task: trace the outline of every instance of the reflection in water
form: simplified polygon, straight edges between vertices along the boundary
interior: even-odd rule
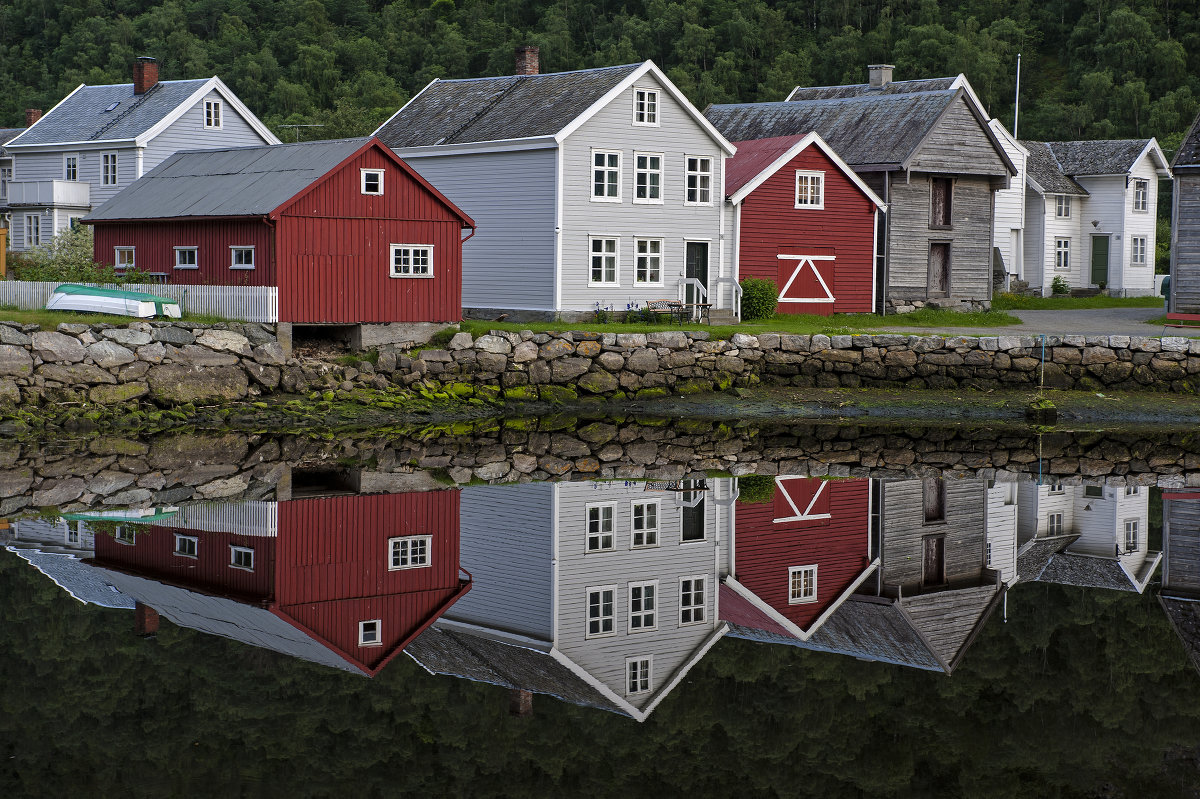
[[[1162,584],[1158,599],[1183,644],[1188,657],[1196,669],[1200,672],[1200,491],[1165,491],[1163,495],[1163,528],[1164,554]]]

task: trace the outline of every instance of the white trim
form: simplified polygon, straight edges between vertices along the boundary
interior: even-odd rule
[[[661,522],[662,514],[661,499],[631,499],[630,504],[630,549],[646,549],[661,547]],[[638,506],[646,507],[651,506],[655,507],[654,516],[655,522],[653,528],[645,527],[639,531],[634,528],[635,517],[634,508]],[[638,544],[634,542],[635,533],[641,532],[645,541],[647,531],[652,531],[654,535],[654,542]],[[643,511],[643,524],[645,520],[645,511]]]
[[[389,245],[388,274],[389,278],[400,279],[431,279],[435,277],[434,246],[433,244],[393,243]],[[411,260],[413,251],[422,250],[428,250],[428,271],[424,273],[406,272],[397,273],[395,261],[397,250],[409,250]]]
[[[805,509],[801,511],[791,497],[784,485],[784,481],[788,479],[805,479],[789,475],[775,476],[775,485],[795,515],[790,517],[773,518],[773,523],[786,523],[798,521],[804,521],[830,519],[832,514],[814,514],[810,512],[827,487],[828,481],[822,479]]]
[[[585,595],[584,608],[585,613],[584,624],[585,639],[611,637],[617,634],[616,620],[618,613],[618,591],[619,587],[616,583],[603,585],[586,586],[584,590]],[[612,591],[612,616],[598,616],[599,621],[608,618],[611,622],[612,629],[607,632],[603,631],[592,633],[588,630],[592,619],[590,615],[590,605],[591,593],[601,592],[601,605],[603,605],[603,595],[604,591]]]
[[[182,245],[173,247],[174,258],[173,269],[194,270],[199,269],[198,258],[199,247],[195,245]],[[179,262],[179,251],[190,251],[194,252],[196,256],[195,263],[182,266]]]
[[[427,568],[431,568],[433,561],[433,542],[432,535],[426,534],[409,535],[388,537],[385,551],[387,568],[388,571],[397,571]],[[405,555],[409,562],[402,565],[395,565],[398,545],[404,542],[408,542]],[[411,544],[424,541],[423,562],[415,562]]]
[[[683,205],[687,207],[704,207],[716,205],[716,190],[715,169],[716,157],[711,155],[685,153],[683,161],[684,169],[684,182]],[[693,201],[688,199],[689,181],[693,174],[698,178],[696,190],[698,198],[702,190],[699,186],[699,179],[707,174],[709,183],[708,188],[708,200],[698,200]],[[689,159],[697,159],[699,168],[701,160],[707,160],[709,164],[707,173],[698,168],[695,172],[689,169]]]
[[[236,270],[252,270],[256,268],[257,264],[257,259],[255,251],[255,245],[229,245],[230,257],[229,268]],[[245,264],[234,264],[233,253],[236,250],[251,250],[252,263],[247,265]]]
[[[110,150],[100,153],[100,186],[118,186],[120,182],[120,167],[119,150]],[[113,174],[113,180],[110,184],[107,180],[106,158],[111,155],[112,156]]]
[[[589,235],[588,258],[586,266],[588,287],[620,287],[620,257],[621,245],[620,236],[600,235]],[[593,259],[597,254],[592,248],[595,241],[614,241],[616,246],[612,255],[614,260],[613,273],[614,279],[610,281],[593,281]],[[602,258],[607,258],[610,254],[602,251],[598,255]],[[601,269],[602,278],[605,270],[602,262]]]
[[[118,245],[114,247],[114,268],[121,269],[136,268],[136,247],[127,245]],[[133,259],[131,263],[125,264],[118,263],[118,254],[123,251],[127,251],[131,254]]]
[[[809,564],[811,565],[794,566],[788,567],[788,599],[789,605],[817,603],[818,599],[818,576],[819,564]],[[796,573],[804,573],[809,571],[812,573],[812,588],[810,597],[803,595],[796,597],[793,591],[793,581]]]
[[[661,152],[651,152],[633,151],[633,189],[631,200],[633,204],[660,205],[664,204],[665,186],[665,154]],[[657,174],[659,179],[658,188],[658,197],[641,199],[637,197],[638,187],[638,174],[644,171],[647,175]],[[659,158],[659,168],[655,170],[648,169],[640,171],[638,164],[638,157],[644,157],[648,158],[655,157]],[[647,188],[650,182],[647,181]]]
[[[386,170],[381,168],[360,168],[360,194],[370,196],[383,196],[385,191],[384,178]],[[368,191],[366,185],[368,175],[374,175],[378,177],[378,191]]]
[[[732,203],[739,204],[752,192],[773,175],[785,166],[809,145],[815,144],[837,167],[849,179],[879,208],[886,211],[887,205],[858,175],[816,132],[810,132],[801,139],[769,166],[728,198]]]
[[[613,502],[598,502],[585,504],[584,523],[584,554],[616,551],[617,503]],[[609,529],[607,533],[603,530],[603,512],[596,517],[599,524],[596,535],[601,545],[594,549],[590,547],[590,539],[592,535],[590,528],[591,521],[590,517],[592,510],[603,510],[605,507],[611,511]],[[607,547],[603,546],[603,541],[606,534],[611,540],[611,545]]]
[[[635,236],[633,248],[633,285],[645,287],[663,287],[666,258],[666,241],[663,237],[643,236]],[[638,281],[639,259],[643,256],[638,250],[640,242],[659,242],[659,250],[657,254],[659,279],[655,281]],[[655,257],[648,251],[644,257],[648,258]]]
[[[219,77],[213,76],[191,95],[156,124],[135,138],[136,145],[143,148],[154,138],[172,125],[211,91],[216,90],[234,110],[267,144],[275,145],[282,143],[240,100],[223,82]]]
[[[40,117],[35,123],[27,128],[20,134],[3,146],[7,149],[15,147],[39,147],[44,145],[31,144],[27,145],[20,144],[20,139],[25,135],[36,128],[44,119],[52,114],[55,110],[69,99],[76,93],[82,89],[87,85],[82,83],[56,104],[47,112]]]
[[[175,556],[196,559],[198,558],[199,540],[198,536],[187,535],[176,532],[174,535],[174,548],[172,554]],[[181,551],[180,542],[186,541],[191,543],[192,552],[187,552]]]
[[[621,203],[623,199],[623,151],[618,149],[591,148],[590,153],[589,184],[589,201],[599,203]],[[616,172],[616,186],[617,192],[615,196],[603,195],[596,195],[596,171],[603,171],[605,175],[604,185],[606,191],[609,184],[609,178],[612,172]],[[605,163],[602,167],[596,164],[596,155],[605,155]],[[617,156],[617,163],[615,167],[608,165],[608,156]]]
[[[222,101],[218,99],[209,100],[205,98],[204,102],[202,115],[203,119],[203,129],[208,130],[222,130],[224,118],[223,105]],[[214,125],[209,123],[210,116],[209,111],[211,106],[215,111],[216,124]]]
[[[422,94],[432,86],[442,79],[435,78],[427,84],[408,101],[402,105],[399,109],[371,133],[371,137],[375,137],[385,127],[411,104],[417,100]]]
[[[563,209],[564,201],[563,170],[563,149],[555,143],[555,167],[556,171],[555,192],[555,268],[553,272],[554,294],[554,306],[551,310],[556,310],[562,307],[563,278]],[[590,259],[588,265],[590,271]]]
[[[632,93],[632,125],[636,127],[661,127],[661,110],[660,89],[647,87],[634,86]],[[653,121],[638,121],[638,92],[644,92],[647,96],[647,106],[649,102],[649,95],[654,94],[654,101]],[[650,112],[646,111],[645,116],[650,117]]]
[[[60,142],[42,144],[32,144],[24,145],[18,148],[12,148],[11,143],[3,146],[7,149],[11,148],[16,150],[16,154],[25,150],[36,150],[37,154],[59,152],[71,150],[108,150],[116,147],[122,149],[136,147],[136,139],[119,139],[117,140]]]
[[[627,606],[626,610],[627,626],[627,633],[632,634],[647,631],[656,631],[658,628],[660,597],[658,580],[649,580],[645,581],[631,581],[626,584],[626,594]],[[643,590],[641,601],[641,610],[634,611],[634,600],[632,594],[635,587]],[[644,621],[646,615],[650,615],[653,620],[653,624],[640,626],[635,628],[633,623],[636,616]],[[645,589],[648,587],[652,588],[651,607],[646,610],[646,602]]]
[[[825,170],[816,170],[796,169],[795,173],[794,196],[794,210],[824,210],[825,206],[824,202],[825,198]],[[800,202],[800,190],[799,185],[801,177],[807,177],[810,181],[815,178],[819,178],[820,182],[819,197],[819,202],[812,204]]]
[[[710,623],[708,604],[708,598],[714,596],[712,589],[712,578],[707,574],[700,575],[683,575],[678,578],[678,607],[677,624],[681,627]],[[685,606],[683,601],[685,593],[682,585],[685,580],[691,581],[692,587],[690,594],[695,594],[695,584],[698,580],[701,584],[700,591],[704,597],[699,605],[689,605]],[[683,621],[684,610],[691,610],[693,618],[689,621]],[[697,609],[700,613],[700,618],[695,618]]]
[[[253,572],[255,569],[255,552],[253,548],[233,544],[229,544],[229,549],[230,557],[229,568],[245,571]],[[237,555],[249,553],[250,562],[249,566],[237,564]]]
[[[63,180],[79,182],[79,163],[81,159],[81,154],[77,151],[65,151],[62,153],[63,161]],[[67,177],[67,161],[71,158],[75,158],[75,178]]]
[[[653,655],[627,657],[625,661],[624,684],[624,692],[626,696],[640,696],[653,694],[654,690],[653,672],[654,674]],[[638,684],[645,683],[645,689],[630,690],[630,667],[638,663]],[[645,665],[644,674],[641,673],[642,669],[641,664]]]
[[[371,619],[369,620],[363,620],[358,622],[358,647],[374,647],[383,645],[382,632],[382,619]],[[369,624],[375,624],[374,631],[375,640],[371,641],[367,641],[364,636],[365,626]]]
[[[799,262],[789,278],[779,292],[778,301],[792,303],[835,303],[835,298],[816,266],[815,261],[834,261],[836,256],[792,256],[778,255],[777,258],[781,260],[788,260],[797,259]],[[820,298],[800,298],[786,297],[784,296],[807,263],[811,268],[827,296]]]
[[[393,152],[403,159],[451,155],[522,151],[555,148],[559,147],[559,142],[552,136],[534,136],[483,142],[470,142],[435,145],[427,145],[392,148]]]
[[[726,577],[723,582],[770,619],[781,626],[801,641],[808,641],[821,627],[827,620],[880,566],[880,558],[875,558],[842,593],[829,606],[818,618],[813,621],[806,631],[788,619],[732,577]]]

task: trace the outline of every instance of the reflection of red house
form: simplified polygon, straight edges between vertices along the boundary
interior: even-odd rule
[[[733,213],[732,225],[735,237],[735,275],[773,280],[780,289],[778,312],[828,315],[835,312],[872,312],[875,306],[877,213],[885,205],[818,135],[805,135],[736,142],[737,154],[726,161],[726,190]]]
[[[722,620],[746,627],[807,640],[831,614],[879,565],[871,556],[870,505],[870,479],[831,480],[778,476],[773,502],[757,504],[737,502],[735,535],[731,544],[731,574],[723,583],[720,605]]]
[[[470,581],[459,576],[459,494],[458,490],[407,494],[341,497],[287,501],[277,504],[277,528],[229,533],[179,527],[151,526],[133,536],[132,544],[110,536],[97,535],[94,565],[108,570],[106,578],[124,592],[178,624],[371,676],[376,673],[469,589]]]

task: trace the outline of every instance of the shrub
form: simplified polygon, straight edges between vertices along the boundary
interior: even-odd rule
[[[79,225],[74,228],[64,230],[48,242],[24,253],[14,253],[11,271],[14,279],[28,281],[84,283],[146,283],[147,275],[139,270],[130,269],[119,275],[111,265],[96,263],[93,259],[93,237],[91,227],[84,225]]]
[[[1051,285],[1051,290],[1053,295],[1065,295],[1070,293],[1070,286],[1066,279],[1061,274],[1053,278]]]
[[[749,475],[738,479],[739,501],[752,504],[765,504],[773,501],[776,487],[774,478],[770,476],[758,475]]]
[[[774,316],[777,308],[779,292],[775,282],[765,279],[749,277],[739,282],[743,292],[741,302],[741,319],[745,321],[768,319]]]

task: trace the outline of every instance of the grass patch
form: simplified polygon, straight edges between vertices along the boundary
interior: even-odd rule
[[[924,328],[999,327],[1022,324],[1017,317],[998,311],[976,312],[959,312],[948,310],[924,308],[912,313],[883,317],[871,314],[837,314],[830,316],[791,314],[779,314],[768,320],[736,325],[718,325],[690,324],[630,322],[599,324],[595,322],[496,322],[468,320],[462,322],[462,330],[478,336],[493,330],[548,332],[570,330],[584,330],[619,333],[647,333],[675,330],[708,332],[714,338],[728,338],[737,332],[752,335],[769,332],[804,335],[821,334],[850,334],[903,326]]]
[[[1161,297],[1115,297],[1100,295],[1089,297],[1071,297],[1063,296],[1041,297],[1031,297],[1006,293],[994,296],[992,307],[996,310],[1063,310],[1132,307],[1163,307],[1165,300]]]
[[[54,311],[41,309],[29,310],[20,310],[10,307],[0,307],[0,320],[17,322],[23,324],[38,324],[45,330],[55,330],[59,324],[90,324],[105,323],[117,325],[126,325],[136,321],[163,321],[160,319],[148,320],[125,316],[67,311]],[[230,321],[218,316],[199,314],[184,314],[182,321],[205,324],[211,324]]]

